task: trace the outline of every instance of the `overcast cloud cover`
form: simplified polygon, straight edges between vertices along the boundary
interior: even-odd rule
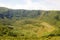
[[[33,10],[31,9],[36,10],[60,10],[60,0],[0,0],[0,7],[6,7],[14,9],[24,9]]]

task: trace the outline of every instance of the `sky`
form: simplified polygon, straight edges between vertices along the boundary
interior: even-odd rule
[[[60,0],[0,0],[0,7],[5,7],[13,9],[21,9],[34,10],[60,10]]]

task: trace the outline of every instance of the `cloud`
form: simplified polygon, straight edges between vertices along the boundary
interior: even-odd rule
[[[39,0],[25,0],[21,1],[23,0],[18,0],[14,1],[14,0],[13,1],[11,0],[7,2],[6,1],[2,1],[0,0],[0,7],[6,7],[14,9],[24,9],[33,10],[31,9],[38,10],[60,10],[60,0],[41,0],[43,1]],[[20,1],[20,2],[19,3],[19,1]]]

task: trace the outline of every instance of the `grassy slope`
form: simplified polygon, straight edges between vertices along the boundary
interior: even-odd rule
[[[10,23],[11,25],[12,23],[12,25],[14,29],[11,31],[14,33],[12,37],[12,35],[8,36],[8,35],[10,31],[11,30],[8,31],[6,35],[2,36],[0,36],[0,39],[5,40],[59,40],[60,38],[60,36],[57,36],[53,34],[59,34],[60,34],[60,29],[59,31],[60,27],[59,29],[60,24],[60,20],[56,19],[55,16],[56,18],[58,14],[54,11],[52,11],[47,13],[43,12],[41,12],[43,13],[39,16],[35,18],[27,18],[16,21],[17,20],[11,20],[11,21],[7,19],[6,19],[3,21],[7,23],[5,24],[9,24],[7,25],[5,25],[1,24],[1,23],[0,21],[0,25],[1,28],[7,26],[8,27]],[[17,34],[16,38],[15,36],[14,38],[14,34]],[[52,34],[54,35],[52,37],[51,34]],[[9,29],[4,29],[7,30]],[[59,15],[60,17],[60,14]],[[14,22],[13,23],[13,21],[14,21]]]
[[[16,21],[13,26],[14,26],[15,30],[14,28],[15,33],[16,31],[18,35],[16,38],[15,37],[5,36],[4,38],[4,36],[1,38],[12,40],[14,39],[17,40],[21,40],[19,39],[24,40],[43,40],[43,38],[46,39],[45,37],[41,37],[43,36],[47,36],[51,33],[53,33],[51,32],[55,30],[55,28],[50,25],[49,24],[45,22],[41,22],[40,20],[29,19],[27,20],[29,21],[25,20]],[[49,25],[49,29],[48,27]],[[11,39],[9,39],[9,38],[10,38]]]

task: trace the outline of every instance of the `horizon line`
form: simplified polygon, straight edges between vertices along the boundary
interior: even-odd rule
[[[17,9],[6,7],[0,7],[1,8],[5,8],[15,10],[37,10],[48,11],[60,11],[60,10],[54,9],[24,9],[18,8],[20,9],[16,8]]]

